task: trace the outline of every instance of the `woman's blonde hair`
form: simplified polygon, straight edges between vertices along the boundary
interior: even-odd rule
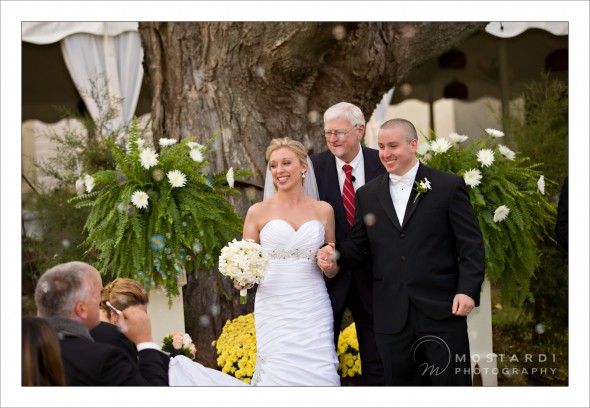
[[[265,156],[267,161],[269,160],[271,153],[281,148],[286,147],[293,151],[302,164],[307,165],[307,156],[308,158],[307,150],[301,142],[294,140],[289,137],[282,138],[278,138],[272,139],[268,147],[267,147]]]
[[[116,309],[123,310],[129,306],[140,305],[147,305],[149,301],[148,295],[145,289],[137,282],[131,279],[125,278],[117,278],[104,287],[101,294],[101,301],[100,308],[106,312],[108,318],[110,319],[112,310],[106,305],[106,301],[109,301]]]

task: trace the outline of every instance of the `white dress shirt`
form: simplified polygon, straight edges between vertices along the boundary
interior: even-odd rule
[[[393,203],[400,225],[403,225],[403,221],[407,204],[412,190],[419,165],[419,161],[417,161],[415,165],[406,173],[402,177],[409,179],[409,185],[400,182],[394,185],[390,179],[389,185],[390,193]]]
[[[335,156],[340,189],[341,194],[343,190],[344,181],[346,177],[344,172],[342,168],[345,164],[349,164],[353,168],[352,172],[352,176],[354,181],[352,183],[355,191],[359,188],[365,184],[364,165],[364,159],[361,148],[353,160],[349,163],[347,163]]]

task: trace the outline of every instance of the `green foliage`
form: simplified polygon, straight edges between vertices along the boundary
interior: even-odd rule
[[[568,254],[556,244],[553,239],[548,238],[539,242],[537,250],[542,254],[541,261],[535,271],[535,275],[530,284],[531,295],[521,308],[515,309],[498,301],[494,303],[502,306],[493,310],[494,348],[495,353],[524,355],[528,353],[533,355],[546,354],[551,360],[551,367],[557,369],[548,371],[542,375],[533,375],[530,369],[528,377],[503,375],[503,368],[510,368],[516,365],[510,361],[498,362],[499,373],[498,382],[504,385],[568,385]],[[525,103],[523,111],[505,119],[505,127],[510,133],[522,154],[543,162],[542,169],[547,177],[561,182],[567,173],[568,165],[568,100],[567,87],[559,81],[549,81],[549,74],[543,74],[541,81],[530,83],[523,96]],[[558,190],[551,191],[549,186],[547,197],[557,204]],[[520,368],[530,368],[533,364],[520,361]]]
[[[538,183],[542,174],[538,169],[539,163],[531,163],[528,157],[521,158],[504,146],[497,143],[497,138],[504,136],[502,132],[487,128],[488,137],[459,148],[467,137],[458,135],[449,135],[450,141],[444,138],[438,138],[433,134],[428,138],[429,150],[421,149],[421,159],[429,166],[465,177],[469,195],[483,234],[486,257],[486,274],[489,280],[500,287],[502,296],[505,302],[521,305],[530,295],[530,282],[541,259],[541,254],[538,248],[539,243],[550,236],[556,210],[539,190]],[[500,206],[506,206],[510,211],[504,220],[497,218],[496,212]],[[484,158],[485,153],[493,156],[493,162]],[[555,184],[551,180],[544,179],[545,184]]]
[[[138,137],[138,128],[135,119],[130,128],[128,143],[125,150],[110,140],[106,140],[116,164],[116,170],[97,171],[92,176],[97,191],[71,199],[79,207],[92,206],[84,228],[89,234],[84,244],[91,250],[99,253],[98,259],[102,273],[115,277],[127,277],[138,281],[148,289],[162,284],[170,296],[178,294],[178,282],[181,273],[190,273],[192,268],[209,270],[213,267],[222,247],[241,233],[242,221],[228,201],[228,195],[239,193],[228,184],[226,171],[217,174],[205,175],[200,173],[209,166],[205,155],[213,151],[208,148],[215,136],[202,146],[194,142],[192,137],[184,139],[178,144],[169,139],[161,139],[162,148],[157,156],[152,152],[154,163],[149,164],[140,156],[148,151],[144,141]],[[174,187],[169,178],[170,171],[180,171],[186,178],[184,186]],[[143,203],[132,197],[138,192],[147,194],[147,202]],[[190,153],[198,149],[203,159],[195,160]],[[247,177],[248,172],[236,170],[233,177]]]
[[[560,183],[567,174],[568,166],[568,86],[558,80],[551,80],[549,73],[541,73],[541,80],[530,83],[523,94],[524,104],[522,109],[515,110],[504,121],[504,127],[509,134],[518,150],[540,162],[543,163],[542,170],[547,177]]]

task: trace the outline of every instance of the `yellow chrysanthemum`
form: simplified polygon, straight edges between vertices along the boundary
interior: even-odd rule
[[[211,344],[216,347],[216,351],[219,356],[217,360],[218,366],[222,368],[222,372],[229,374],[247,383],[251,383],[256,363],[256,339],[253,313],[245,314],[225,323],[220,337]],[[337,351],[339,362],[338,370],[342,378],[359,376],[361,372],[359,349],[355,324],[353,323],[340,333]]]

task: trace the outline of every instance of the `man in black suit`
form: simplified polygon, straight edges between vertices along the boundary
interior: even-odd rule
[[[351,222],[349,223],[343,199],[343,193],[346,176],[343,166],[348,165],[352,167],[350,177],[353,190],[357,189],[378,175],[386,172],[381,164],[377,150],[364,147],[360,144],[365,131],[365,120],[362,111],[355,105],[345,102],[341,102],[327,109],[324,115],[324,132],[328,150],[311,156],[318,187],[320,199],[331,204],[334,210],[336,226],[336,241],[343,241],[349,236],[353,214],[348,214]],[[371,267],[370,263],[355,269],[343,269],[332,279],[325,278],[334,314],[334,325],[335,343],[337,348],[342,319],[347,307],[351,312],[355,323],[361,359],[362,378],[364,385],[384,385],[383,369],[375,341],[373,326]],[[351,208],[355,207],[351,202]]]
[[[373,291],[376,340],[384,366],[386,385],[471,385],[471,369],[466,317],[479,303],[480,289],[484,278],[485,262],[483,238],[463,178],[427,167],[416,159],[418,140],[415,128],[408,120],[394,119],[383,124],[379,130],[378,139],[380,159],[389,173],[378,177],[357,191],[355,220],[349,239],[331,246],[324,247],[318,254],[318,264],[323,270],[336,269],[335,254],[339,254],[336,262],[342,269],[360,265],[373,259]]]
[[[138,364],[130,359],[121,348],[95,342],[88,331],[100,323],[99,303],[101,299],[102,281],[99,272],[91,266],[82,262],[71,262],[58,265],[45,272],[38,281],[35,291],[35,300],[39,316],[44,317],[59,334],[61,350],[68,385],[96,386],[135,385],[168,385],[168,367],[169,359],[152,340],[150,319],[140,306],[133,306],[125,309],[121,315],[127,328],[125,334],[138,348]]]

